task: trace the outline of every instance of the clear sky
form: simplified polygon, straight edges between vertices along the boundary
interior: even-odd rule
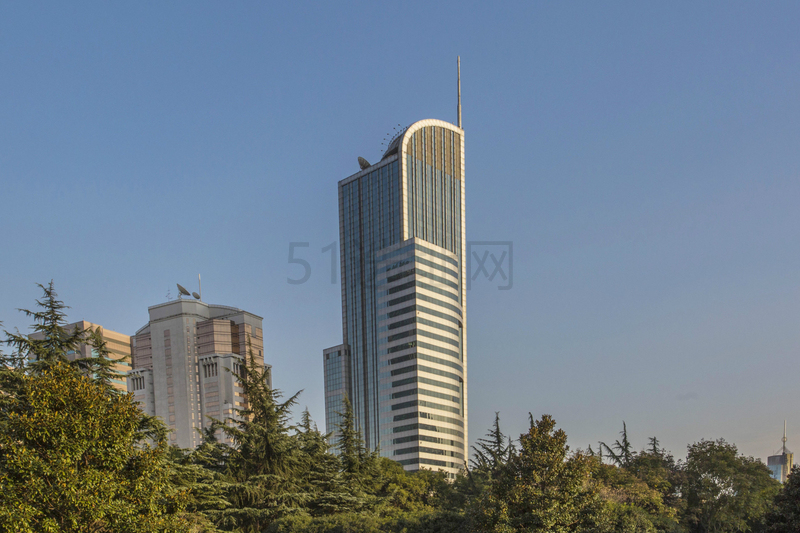
[[[342,341],[340,285],[330,283],[330,253],[321,249],[338,239],[337,181],[357,171],[357,156],[377,161],[386,132],[427,117],[456,121],[455,58],[462,56],[463,125],[466,131],[467,236],[472,241],[513,241],[514,281],[509,291],[479,276],[468,295],[470,437],[479,438],[499,410],[507,433],[524,431],[528,412],[553,414],[575,448],[615,439],[624,419],[636,448],[654,434],[678,457],[699,438],[727,438],[748,454],[764,458],[779,448],[783,418],[788,420],[790,446],[800,451],[800,44],[800,2],[362,2],[194,2],[68,3],[3,2],[0,6],[0,218],[3,240],[0,264],[0,319],[7,330],[28,325],[15,308],[30,307],[40,294],[34,283],[54,280],[60,296],[72,307],[69,319],[86,319],[130,335],[147,322],[147,306],[163,302],[178,282],[195,291],[197,274],[202,273],[204,301],[243,308],[264,317],[265,354],[274,368],[274,384],[290,394],[304,388],[301,401],[323,425],[322,349]],[[304,285],[286,283],[303,272],[288,260],[290,242],[309,242],[295,254],[311,263],[312,275]]]

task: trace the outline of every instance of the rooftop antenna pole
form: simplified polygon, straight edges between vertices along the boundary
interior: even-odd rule
[[[458,103],[457,107],[458,123],[458,127],[462,129],[461,105],[461,96],[460,73],[460,57],[459,55],[457,60],[458,72]]]
[[[198,274],[198,280],[199,290],[199,294],[202,298],[202,293],[201,278],[200,274]]]
[[[784,420],[784,432],[782,440],[783,446],[782,453],[785,455],[787,453],[786,444],[787,440],[786,433],[786,420]]]

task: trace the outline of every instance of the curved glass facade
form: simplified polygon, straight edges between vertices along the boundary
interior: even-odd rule
[[[395,154],[339,183],[339,200],[344,344],[326,351],[326,430],[335,433],[344,394],[350,398],[367,446],[403,464],[406,469],[442,468],[452,473],[463,467],[467,453],[466,320],[464,249],[463,131],[442,121],[424,120],[407,128]],[[332,360],[333,352],[343,354]]]

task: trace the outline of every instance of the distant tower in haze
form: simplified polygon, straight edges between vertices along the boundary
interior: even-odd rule
[[[784,421],[784,432],[782,440],[782,447],[778,454],[767,457],[767,465],[772,473],[772,477],[784,484],[793,466],[793,453],[788,450],[786,446],[787,439],[786,434],[786,421]]]
[[[440,120],[423,120],[406,127],[392,140],[379,162],[372,164],[360,157],[360,171],[338,182],[343,324],[343,344],[324,350],[326,430],[335,434],[346,395],[352,404],[357,424],[369,449],[379,448],[381,454],[401,463],[406,470],[441,469],[453,475],[465,466],[467,443],[466,254],[464,196],[464,132],[460,126],[460,97],[457,126]]]

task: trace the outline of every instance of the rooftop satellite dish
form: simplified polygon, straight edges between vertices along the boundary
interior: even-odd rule
[[[367,160],[362,157],[358,156],[358,162],[361,169],[363,170],[371,166],[371,165]]]
[[[182,286],[179,284],[177,284],[177,287],[179,291],[179,295],[181,295],[190,296],[190,292]]]
[[[192,295],[195,299],[200,300],[200,296],[197,292],[193,292]]]

